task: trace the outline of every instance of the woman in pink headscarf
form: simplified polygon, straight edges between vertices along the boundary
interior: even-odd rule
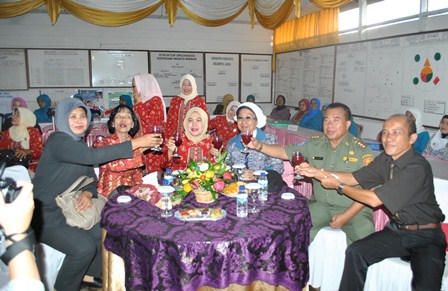
[[[18,107],[23,108],[27,108],[27,106],[26,102],[23,98],[19,97],[13,97],[11,101],[11,113],[7,113],[3,115],[3,123],[1,127],[1,131],[5,131],[9,129],[12,125],[12,116],[16,107],[17,109]]]
[[[310,102],[308,101],[310,100],[303,98],[305,99],[301,99],[298,104],[299,106],[299,111],[293,116],[291,120],[291,124],[299,124],[299,123],[307,111],[308,111]]]
[[[134,110],[139,118],[141,126],[141,133],[144,134],[150,133],[150,128],[155,125],[163,128],[167,118],[165,105],[160,87],[153,75],[146,73],[141,73],[134,76],[132,83],[134,102]],[[161,166],[164,160],[164,156],[162,152],[150,151],[146,151],[144,156],[147,173],[162,171]]]

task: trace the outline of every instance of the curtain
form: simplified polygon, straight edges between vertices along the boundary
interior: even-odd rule
[[[310,2],[321,8],[335,8],[340,7],[349,3],[353,1],[354,0],[310,0]]]

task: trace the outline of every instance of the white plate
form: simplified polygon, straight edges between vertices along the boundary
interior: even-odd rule
[[[268,175],[268,172],[264,170],[257,170],[253,172],[253,175],[259,176],[263,173],[266,173],[264,174]]]
[[[126,195],[122,195],[118,197],[117,200],[118,203],[128,203],[132,200],[130,196]]]
[[[245,169],[246,168],[244,164],[234,164],[232,167],[235,169]]]
[[[213,218],[208,216],[197,217],[191,218],[185,218],[180,215],[179,211],[177,211],[174,213],[174,217],[180,220],[185,221],[216,221],[222,219],[226,217],[226,210],[223,210],[222,208],[222,217],[217,218]]]
[[[292,200],[296,197],[295,196],[294,194],[289,192],[286,192],[282,194],[281,197],[283,199],[288,200]]]

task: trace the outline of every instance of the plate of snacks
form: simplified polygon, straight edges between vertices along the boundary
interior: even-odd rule
[[[175,212],[174,217],[180,220],[189,221],[216,221],[226,217],[226,211],[220,208],[185,208],[179,210]]]
[[[244,185],[247,183],[240,181],[236,182],[233,182],[225,186],[224,189],[219,193],[229,197],[236,197],[239,190],[239,186]]]

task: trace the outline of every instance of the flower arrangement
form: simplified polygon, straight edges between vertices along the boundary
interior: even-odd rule
[[[224,163],[225,158],[227,154],[227,150],[218,156],[217,162],[213,163],[209,161],[205,161],[200,163],[191,160],[185,171],[180,173],[180,178],[177,186],[176,187],[176,194],[173,198],[174,201],[179,199],[181,200],[185,198],[190,192],[195,190],[200,191],[210,191],[214,201],[217,203],[217,192],[222,191],[225,186],[225,182],[231,181],[234,178],[230,171],[230,167]]]

